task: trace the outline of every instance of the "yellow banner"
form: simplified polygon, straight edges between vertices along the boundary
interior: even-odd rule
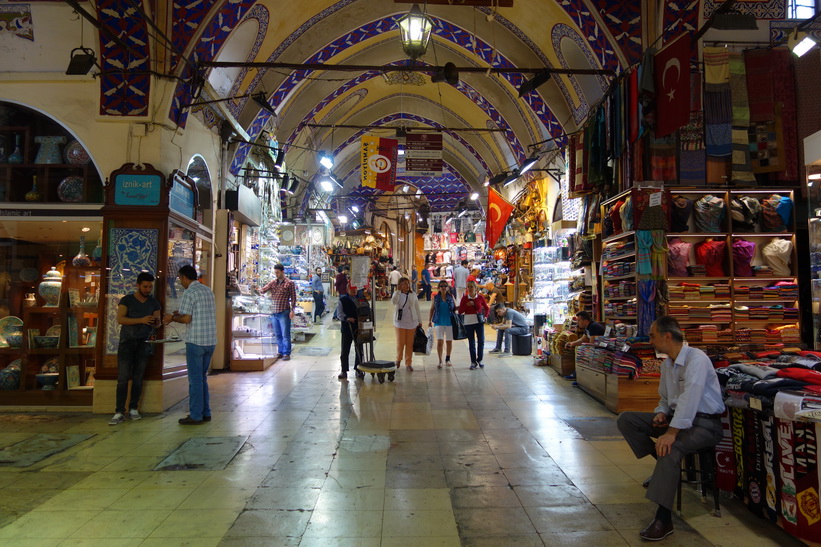
[[[373,155],[379,153],[379,137],[369,136],[362,136],[361,161],[361,185],[364,187],[376,188],[377,173],[371,170],[369,166],[369,158]]]

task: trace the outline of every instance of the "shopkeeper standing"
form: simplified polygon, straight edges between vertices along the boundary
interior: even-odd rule
[[[605,328],[603,324],[593,321],[590,313],[584,310],[581,310],[575,316],[579,328],[585,332],[581,337],[574,341],[566,344],[566,348],[572,348],[582,344],[588,342],[592,336],[600,336],[605,334]]]
[[[456,293],[456,301],[460,302],[462,297],[465,293],[468,277],[471,271],[467,268],[468,262],[467,260],[462,260],[460,265],[453,270],[453,280]]]
[[[274,266],[275,278],[261,289],[260,294],[271,292],[272,308],[271,320],[277,343],[278,353],[277,357],[286,361],[290,360],[291,348],[291,321],[295,315],[295,308],[297,303],[295,283],[284,275],[284,266],[279,263]]]

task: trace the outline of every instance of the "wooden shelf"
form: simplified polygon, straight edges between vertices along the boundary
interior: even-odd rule
[[[608,301],[624,301],[633,300],[637,298],[637,297],[638,296],[634,295],[633,296],[617,297],[613,297],[603,296],[602,299]]]
[[[635,273],[632,274],[624,276],[610,277],[603,277],[604,281],[613,281],[627,279],[631,279],[636,277]]]
[[[637,316],[630,316],[610,315],[604,315],[605,319],[618,319],[622,320],[629,319],[633,319],[633,320],[637,319]]]
[[[602,262],[607,262],[619,260],[626,258],[635,257],[636,253],[634,252],[607,258],[602,258]]]
[[[679,324],[700,325],[709,324],[704,322],[706,321],[710,324],[731,324],[735,321],[731,319],[727,321],[719,321],[712,319],[706,318],[702,320],[677,320]]]
[[[681,232],[679,233],[667,233],[666,236],[669,237],[725,237],[731,234],[727,232]]]
[[[630,231],[622,232],[622,233],[611,236],[602,240],[602,243],[607,243],[628,237],[632,237],[636,232],[632,230]]]
[[[668,300],[668,302],[673,303],[707,303],[726,302],[730,303],[734,301],[731,297],[726,299],[705,299],[701,300],[689,299],[678,299]]]
[[[746,283],[756,281],[762,281],[766,282],[777,281],[794,281],[796,278],[796,276],[788,276],[786,277],[755,277],[747,278],[737,277],[733,278],[733,281],[740,281]]]
[[[695,280],[706,281],[728,281],[732,278],[728,277],[710,277],[692,276],[690,277],[667,277],[668,281],[677,281],[686,282]]]

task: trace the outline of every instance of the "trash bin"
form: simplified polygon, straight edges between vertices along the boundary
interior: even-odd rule
[[[528,333],[523,335],[512,335],[512,351],[513,355],[531,355],[532,351],[532,334]]]

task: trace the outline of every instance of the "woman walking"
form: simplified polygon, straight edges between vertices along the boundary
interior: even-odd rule
[[[407,277],[403,277],[398,280],[396,290],[392,295],[391,300],[395,307],[394,318],[394,324],[396,332],[397,346],[396,365],[399,369],[403,354],[407,371],[413,371],[412,363],[413,345],[416,328],[422,326],[417,295],[410,290],[410,281]]]
[[[461,300],[458,309],[459,313],[464,315],[464,324],[468,339],[468,343],[471,362],[470,369],[484,368],[483,360],[484,336],[484,327],[486,319],[489,313],[489,307],[482,295],[478,293],[477,283],[474,281],[468,281],[466,291]]]
[[[446,342],[446,357],[444,362],[447,366],[451,366],[450,356],[452,349],[453,331],[451,319],[451,314],[455,311],[456,305],[455,298],[451,292],[448,282],[443,280],[439,282],[438,288],[438,292],[434,297],[433,303],[430,310],[429,322],[429,326],[433,326],[437,343],[437,350],[439,359],[438,368],[442,368],[443,364],[442,355],[444,342]]]

